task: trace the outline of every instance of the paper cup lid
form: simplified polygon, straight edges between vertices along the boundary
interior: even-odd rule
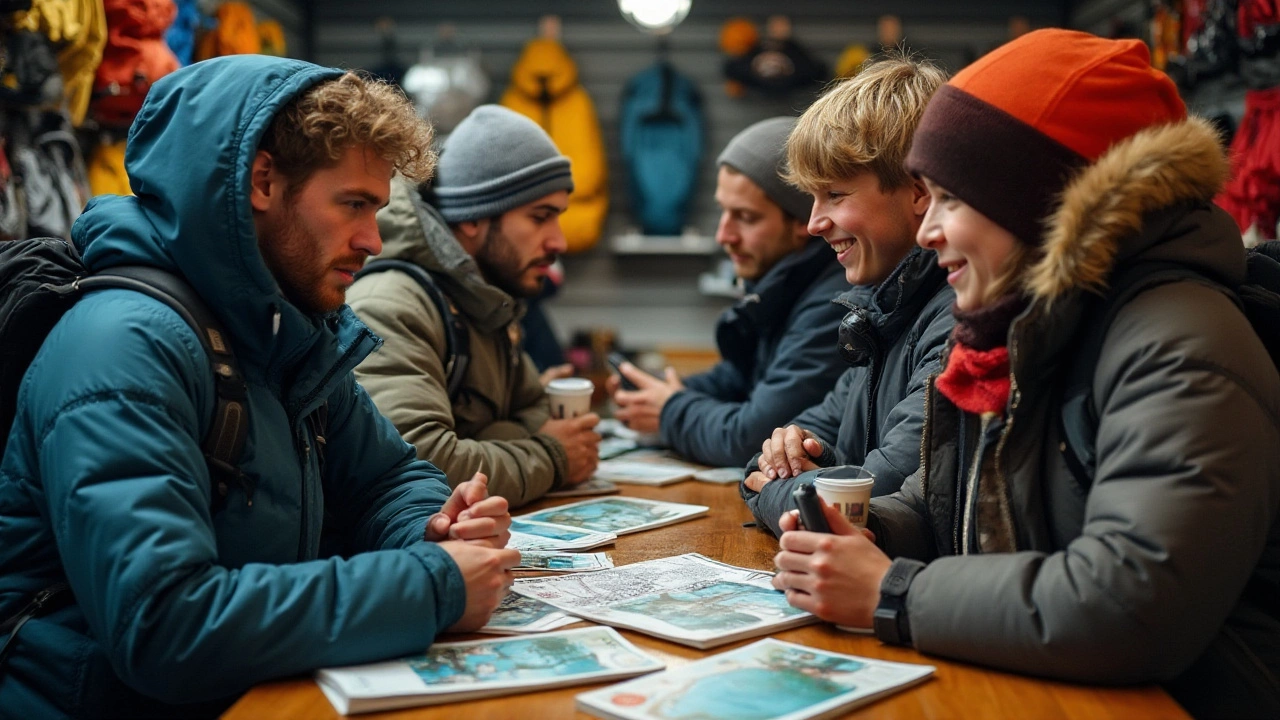
[[[815,481],[833,489],[838,488],[858,488],[874,484],[874,476],[863,468],[856,466],[842,466],[822,470],[817,474]]]
[[[594,384],[590,380],[583,378],[562,378],[551,381],[547,387],[547,392],[553,394],[577,395],[582,394],[591,394],[594,390]]]
[[[857,489],[874,484],[874,478],[869,477],[863,478],[827,478],[819,476],[814,481],[815,485],[822,485],[834,489]]]

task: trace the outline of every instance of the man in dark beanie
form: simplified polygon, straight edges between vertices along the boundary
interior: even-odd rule
[[[502,106],[485,105],[474,110],[445,140],[432,187],[416,188],[401,180],[394,181],[389,205],[377,214],[385,248],[377,260],[404,261],[430,273],[426,278],[400,268],[362,275],[348,291],[348,302],[385,344],[357,368],[356,377],[421,458],[432,458],[454,486],[481,470],[489,476],[489,492],[506,498],[512,506],[524,505],[552,490],[586,481],[598,463],[597,415],[591,414],[569,419],[551,419],[546,395],[533,362],[522,349],[519,323],[525,300],[540,293],[554,259],[567,248],[558,222],[573,189],[569,161],[535,122]],[[448,300],[443,315],[425,280]],[[457,356],[466,347],[465,361]]]
[[[844,367],[833,345],[843,310],[831,300],[848,286],[830,248],[806,230],[813,198],[784,182],[785,142],[796,119],[780,116],[753,124],[733,138],[719,157],[716,199],[723,210],[716,238],[732,260],[736,274],[745,284],[746,296],[723,315],[716,328],[716,341],[722,360],[709,371],[681,380],[671,368],[661,380],[624,363],[621,370],[639,389],[619,390],[617,378],[611,379],[610,388],[619,407],[616,416],[630,427],[643,432],[661,431],[663,442],[691,460],[714,465],[741,465],[759,449],[760,440],[776,426],[817,401],[834,385]]]

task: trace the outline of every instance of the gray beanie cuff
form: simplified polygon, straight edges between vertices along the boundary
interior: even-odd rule
[[[438,187],[434,189],[435,203],[446,221],[450,223],[462,222],[494,217],[550,194],[563,190],[571,193],[574,188],[568,159],[562,156],[547,159],[511,175],[492,179],[466,187]]]
[[[433,185],[434,203],[447,223],[455,223],[493,217],[559,191],[573,192],[574,187],[568,158],[560,153],[548,134],[534,121],[508,108],[495,105],[482,105],[471,112],[444,141],[437,166],[437,176]]]
[[[785,167],[785,146],[787,138],[796,120],[790,117],[776,117],[753,124],[734,137],[724,149],[717,160],[717,165],[726,165],[746,176],[762,189],[766,196],[791,216],[806,224],[810,217],[813,204],[812,196],[788,184],[782,179],[781,174]]]

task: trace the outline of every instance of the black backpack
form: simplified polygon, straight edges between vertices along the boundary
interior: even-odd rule
[[[232,482],[241,486],[250,498],[252,490],[238,465],[248,431],[247,387],[223,328],[199,296],[182,278],[160,269],[146,266],[123,266],[90,274],[74,247],[62,239],[36,238],[0,243],[0,457],[4,451],[17,408],[17,397],[22,378],[48,333],[84,292],[109,288],[131,289],[159,300],[175,310],[196,333],[209,358],[215,382],[216,400],[213,422],[201,446],[213,481],[212,505],[214,514],[223,508]]]
[[[387,271],[400,271],[414,279],[432,301],[443,321],[446,347],[443,362],[447,378],[446,383],[447,394],[451,402],[455,402],[462,388],[470,358],[469,333],[466,325],[457,309],[445,296],[431,272],[412,262],[394,259],[377,259],[367,262],[357,274],[356,278]]]
[[[1170,282],[1192,279],[1227,290],[1220,282],[1177,264],[1153,262],[1136,264],[1111,279],[1107,293],[1096,300],[1096,311],[1087,313],[1079,345],[1081,349],[1062,386],[1060,429],[1064,459],[1079,485],[1087,492],[1093,481],[1097,461],[1095,443],[1099,418],[1092,396],[1093,373],[1098,361],[1106,334],[1115,316],[1124,305],[1145,290]],[[1269,241],[1250,249],[1247,254],[1247,276],[1244,284],[1228,293],[1236,300],[1275,364],[1280,368],[1280,241]]]

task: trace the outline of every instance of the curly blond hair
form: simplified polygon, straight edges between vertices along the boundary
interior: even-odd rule
[[[413,183],[426,182],[435,170],[436,155],[432,148],[432,126],[417,115],[412,104],[399,89],[381,80],[349,71],[340,77],[319,83],[293,99],[275,117],[260,143],[260,149],[270,153],[276,166],[289,180],[289,192],[296,191],[316,170],[336,165],[347,148],[364,145]]]
[[[867,170],[877,176],[882,190],[888,192],[908,185],[913,181],[904,165],[915,132],[929,99],[947,80],[947,73],[931,62],[894,49],[867,60],[857,75],[835,84],[801,115],[787,142],[788,170],[784,179],[803,190],[813,193],[834,183],[847,180]]]

